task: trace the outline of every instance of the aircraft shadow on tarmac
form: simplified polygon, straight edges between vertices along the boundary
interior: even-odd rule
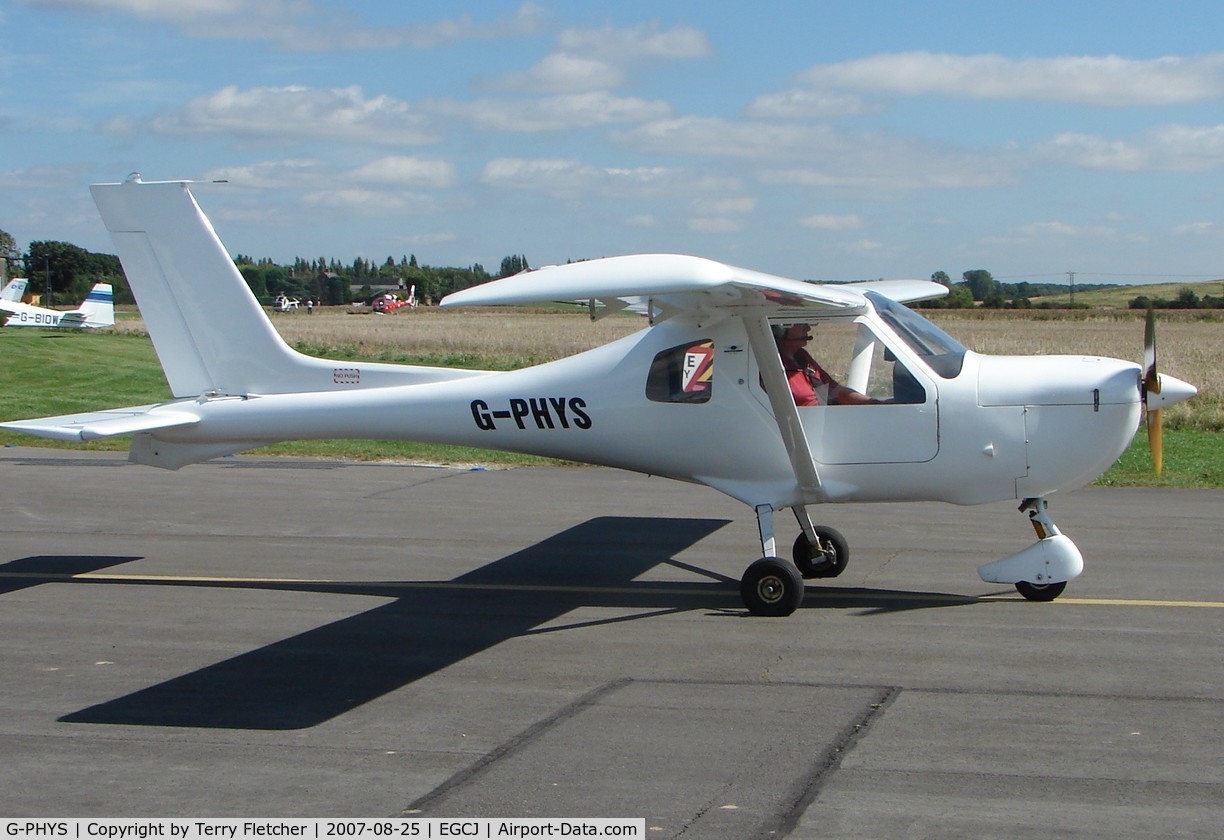
[[[152,585],[200,586],[368,595],[396,600],[104,703],[60,717],[60,722],[253,730],[286,730],[313,727],[514,637],[698,609],[711,609],[727,616],[746,615],[739,600],[737,580],[676,561],[674,556],[727,524],[727,520],[603,517],[590,520],[450,581],[283,583],[264,581],[146,581]],[[884,612],[979,603],[970,596],[839,588],[809,591],[807,606]],[[98,570],[140,558],[122,557],[28,557],[0,566],[0,593]],[[647,610],[630,616],[541,628],[581,606],[606,606]],[[640,581],[634,579],[663,563],[711,578],[703,583]],[[138,578],[77,581],[129,585],[142,582]]]

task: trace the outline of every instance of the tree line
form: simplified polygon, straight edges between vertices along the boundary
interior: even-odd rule
[[[1130,301],[1128,305],[1130,309],[1224,309],[1224,296],[1205,295],[1201,297],[1192,288],[1184,287],[1179,292],[1177,296],[1171,300],[1159,297],[1154,298],[1144,295],[1137,296]]]
[[[1068,295],[1069,287],[1061,283],[1035,283],[1024,281],[1017,283],[1006,283],[996,280],[988,270],[978,269],[963,272],[961,282],[954,283],[946,272],[938,271],[931,275],[931,280],[947,286],[950,291],[946,297],[917,304],[924,308],[971,308],[975,307],[1005,309],[1052,308],[1086,308],[1086,304],[1072,304],[1070,300],[1044,301],[1034,304],[1031,298],[1044,297],[1060,298]],[[1080,284],[1077,289],[1087,291],[1114,287],[1114,284]]]
[[[398,261],[389,255],[382,264],[359,257],[348,263],[325,257],[310,260],[299,257],[285,266],[267,258],[257,259],[240,253],[234,257],[236,267],[258,299],[267,305],[280,294],[317,301],[320,305],[345,305],[371,296],[377,287],[394,286],[406,288],[415,286],[418,299],[435,302],[447,294],[500,277],[508,276],[530,269],[525,255],[509,255],[502,260],[498,274],[491,274],[478,263],[464,268],[421,265],[415,255],[402,255]],[[6,259],[11,268],[23,263],[31,292],[51,296],[48,305],[80,302],[96,282],[107,282],[114,287],[116,303],[129,304],[135,303],[117,256],[91,252],[70,243],[54,241],[33,241],[25,254],[20,253],[12,236],[0,229],[0,258]]]

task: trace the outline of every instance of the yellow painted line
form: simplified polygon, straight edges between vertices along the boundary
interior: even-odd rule
[[[1168,600],[1133,599],[1089,598],[1060,598],[1052,602],[1074,605],[1129,606],[1160,607],[1224,608],[1224,602]]]
[[[730,584],[707,583],[699,584],[670,583],[663,585],[658,582],[616,586],[580,586],[572,585],[469,583],[458,581],[366,581],[354,580],[128,574],[93,572],[74,574],[42,574],[30,572],[0,572],[0,580],[11,579],[39,580],[50,582],[91,581],[141,584],[182,584],[310,586],[329,586],[374,589],[407,590],[450,589],[455,590],[595,594],[738,596]],[[867,591],[826,588],[808,595],[807,603],[814,606],[822,601],[858,601],[891,600],[946,602],[960,600],[966,603],[1026,603],[1025,599],[1017,594],[975,596],[940,593]],[[1049,602],[1056,605],[1191,608],[1224,608],[1224,601],[1209,601],[1158,599],[1082,598],[1064,596]]]

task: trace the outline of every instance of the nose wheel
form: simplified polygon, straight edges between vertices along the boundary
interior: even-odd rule
[[[1047,602],[1055,600],[1066,589],[1067,581],[1045,584],[1036,584],[1026,581],[1019,581],[1014,584],[1017,591],[1027,600],[1038,602]]]

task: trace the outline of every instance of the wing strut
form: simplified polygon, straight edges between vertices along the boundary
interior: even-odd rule
[[[744,314],[742,318],[752,352],[757,361],[777,424],[803,498],[809,501],[821,501],[825,496],[814,460],[795,405],[780,357],[766,318]]]

